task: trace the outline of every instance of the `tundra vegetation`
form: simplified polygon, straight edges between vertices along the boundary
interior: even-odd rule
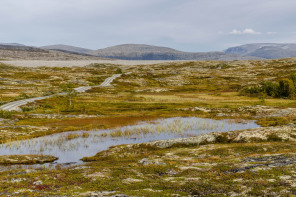
[[[204,61],[178,62],[148,65],[131,65],[93,64],[83,67],[16,67],[0,63],[0,103],[4,104],[13,101],[33,97],[56,94],[65,91],[69,92],[64,95],[58,95],[23,106],[21,112],[0,111],[0,143],[16,143],[20,140],[75,130],[115,129],[113,133],[102,133],[102,137],[109,135],[116,137],[135,135],[135,131],[121,131],[115,128],[136,124],[140,121],[154,120],[165,117],[199,117],[217,119],[233,119],[239,122],[246,120],[255,120],[263,127],[243,132],[230,132],[223,134],[210,136],[208,140],[196,144],[178,143],[168,147],[161,147],[151,144],[125,145],[116,146],[90,157],[83,158],[87,163],[77,166],[57,165],[28,169],[6,166],[0,166],[0,195],[27,196],[33,195],[90,196],[110,196],[118,194],[133,196],[275,196],[296,195],[296,172],[295,139],[296,103],[295,99],[296,85],[295,74],[296,58],[273,60],[221,61]],[[93,88],[84,93],[75,93],[71,90],[76,87],[98,85],[114,73],[124,73],[121,77],[114,80],[111,87],[99,87]],[[25,156],[20,155],[12,158],[1,156],[2,161],[18,161],[29,162],[23,158],[39,163],[31,158],[43,158],[37,155]],[[64,140],[71,140],[79,137],[86,138],[90,137],[87,132],[79,134],[68,134]],[[156,132],[147,130],[139,134]]]

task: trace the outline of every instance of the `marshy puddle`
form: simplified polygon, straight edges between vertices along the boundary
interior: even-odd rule
[[[221,132],[247,129],[259,127],[254,121],[250,121],[238,122],[234,120],[218,120],[190,117],[182,118],[174,118],[160,119],[155,121],[141,122],[136,125],[107,130],[79,131],[56,134],[48,136],[27,140],[13,142],[0,145],[0,154],[3,155],[26,154],[43,154],[55,156],[59,158],[58,163],[70,163],[74,162],[81,163],[80,159],[83,157],[92,156],[101,151],[107,149],[111,146],[122,144],[126,144],[141,143],[156,140],[162,140],[194,136],[211,132]]]

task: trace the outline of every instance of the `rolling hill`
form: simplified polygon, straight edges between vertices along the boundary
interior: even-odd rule
[[[276,59],[281,58],[296,57],[296,44],[288,43],[284,44],[278,43],[264,43],[248,44],[229,48],[223,51],[207,52],[185,52],[166,47],[141,44],[127,44],[114,46],[96,50],[89,49],[66,45],[54,45],[39,47],[33,47],[15,43],[8,44],[0,44],[0,58],[5,59],[18,59],[67,60],[72,60],[99,59],[106,58],[124,60],[226,60],[224,61],[237,60],[264,59]]]
[[[196,53],[184,52],[169,48],[165,47],[161,47],[149,45],[133,44],[127,44],[123,45],[120,45],[106,48],[97,50],[92,52],[91,54],[101,57],[117,59],[132,60],[210,60],[233,59],[240,58],[240,55],[232,54],[227,54],[223,52],[216,52]]]
[[[57,45],[41,47],[44,48],[54,50],[58,50],[83,53],[100,57],[106,58],[126,60],[220,60],[253,59],[261,59],[254,57],[245,57],[238,54],[228,54],[222,51],[214,52],[202,52],[196,53],[179,51],[171,48],[156,46],[140,44],[126,44],[122,45],[119,45],[97,50],[87,50],[71,46],[61,45]]]
[[[77,53],[84,54],[89,54],[94,50],[78,47],[67,45],[59,44],[57,45],[52,45],[40,47],[42,49],[53,50],[57,50],[61,51]]]
[[[21,44],[17,44],[13,43],[13,44],[2,43],[1,45],[0,43],[0,59],[9,60],[90,60],[95,59],[93,60],[103,59],[98,57],[97,57],[81,53],[82,54],[76,54],[70,53],[66,51],[61,51],[49,50],[36,47],[26,46]]]
[[[250,56],[262,58],[267,59],[276,59],[281,58],[296,57],[296,44],[288,43],[284,44],[276,43],[257,43],[255,44],[248,44],[229,48],[224,51],[228,54],[235,54],[243,56]]]

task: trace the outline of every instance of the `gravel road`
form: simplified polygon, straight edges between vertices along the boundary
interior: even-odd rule
[[[53,96],[60,95],[64,95],[67,93],[58,93],[60,94],[56,94],[48,96],[32,98],[16,101],[5,104],[1,106],[0,105],[0,110],[7,111],[22,111],[20,107],[27,104],[38,100],[42,100]],[[105,87],[110,86],[112,81],[117,78],[121,76],[121,74],[114,74],[114,75],[106,79],[105,80],[103,83],[97,86],[86,86],[75,88],[74,90],[79,93],[82,93],[94,87]]]

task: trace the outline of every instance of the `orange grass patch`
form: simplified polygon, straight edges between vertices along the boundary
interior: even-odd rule
[[[59,127],[66,127],[70,126],[75,127],[82,127],[87,125],[89,126],[107,128],[112,128],[124,126],[128,125],[132,125],[136,124],[141,121],[149,121],[158,119],[160,117],[144,116],[139,116],[135,117],[109,117],[95,118],[75,119],[70,119],[53,122],[44,123],[43,125],[45,126],[49,126],[54,127],[54,126]]]

